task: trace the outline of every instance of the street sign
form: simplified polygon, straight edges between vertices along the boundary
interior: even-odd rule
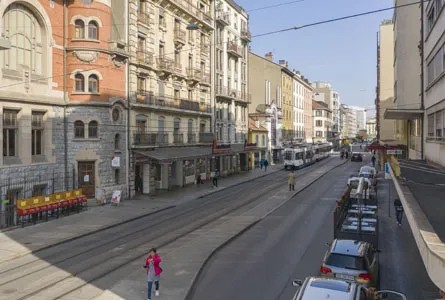
[[[389,149],[385,152],[389,155],[401,155],[403,152],[403,150],[397,149]]]

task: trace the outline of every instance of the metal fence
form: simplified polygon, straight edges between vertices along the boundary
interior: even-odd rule
[[[8,177],[0,181],[0,228],[16,226],[18,221],[16,208],[17,200],[37,196],[47,195],[68,190],[76,189],[78,185],[77,179],[73,170],[71,170],[67,176],[63,170],[54,169],[49,172],[25,172]]]

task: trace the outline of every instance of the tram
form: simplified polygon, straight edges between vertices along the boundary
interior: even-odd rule
[[[284,168],[287,170],[293,170],[302,168],[321,160],[329,156],[329,152],[332,150],[332,145],[328,143],[318,144],[313,145],[311,144],[305,145],[303,144],[291,146],[284,149]]]

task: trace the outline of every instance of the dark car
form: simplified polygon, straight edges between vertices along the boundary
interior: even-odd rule
[[[361,162],[363,161],[363,157],[361,153],[353,153],[351,157],[351,161]]]

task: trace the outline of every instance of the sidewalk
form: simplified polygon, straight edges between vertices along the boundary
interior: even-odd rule
[[[35,225],[4,232],[0,232],[0,263],[6,261],[71,240],[132,221],[157,212],[168,209],[225,189],[234,186],[265,176],[283,169],[282,165],[269,166],[268,171],[257,169],[253,170],[248,173],[244,173],[224,178],[218,179],[218,188],[213,188],[210,182],[199,186],[194,185],[172,191],[162,191],[154,196],[139,196],[134,199],[121,202],[119,207],[104,206],[90,207],[87,211],[47,222]]]

